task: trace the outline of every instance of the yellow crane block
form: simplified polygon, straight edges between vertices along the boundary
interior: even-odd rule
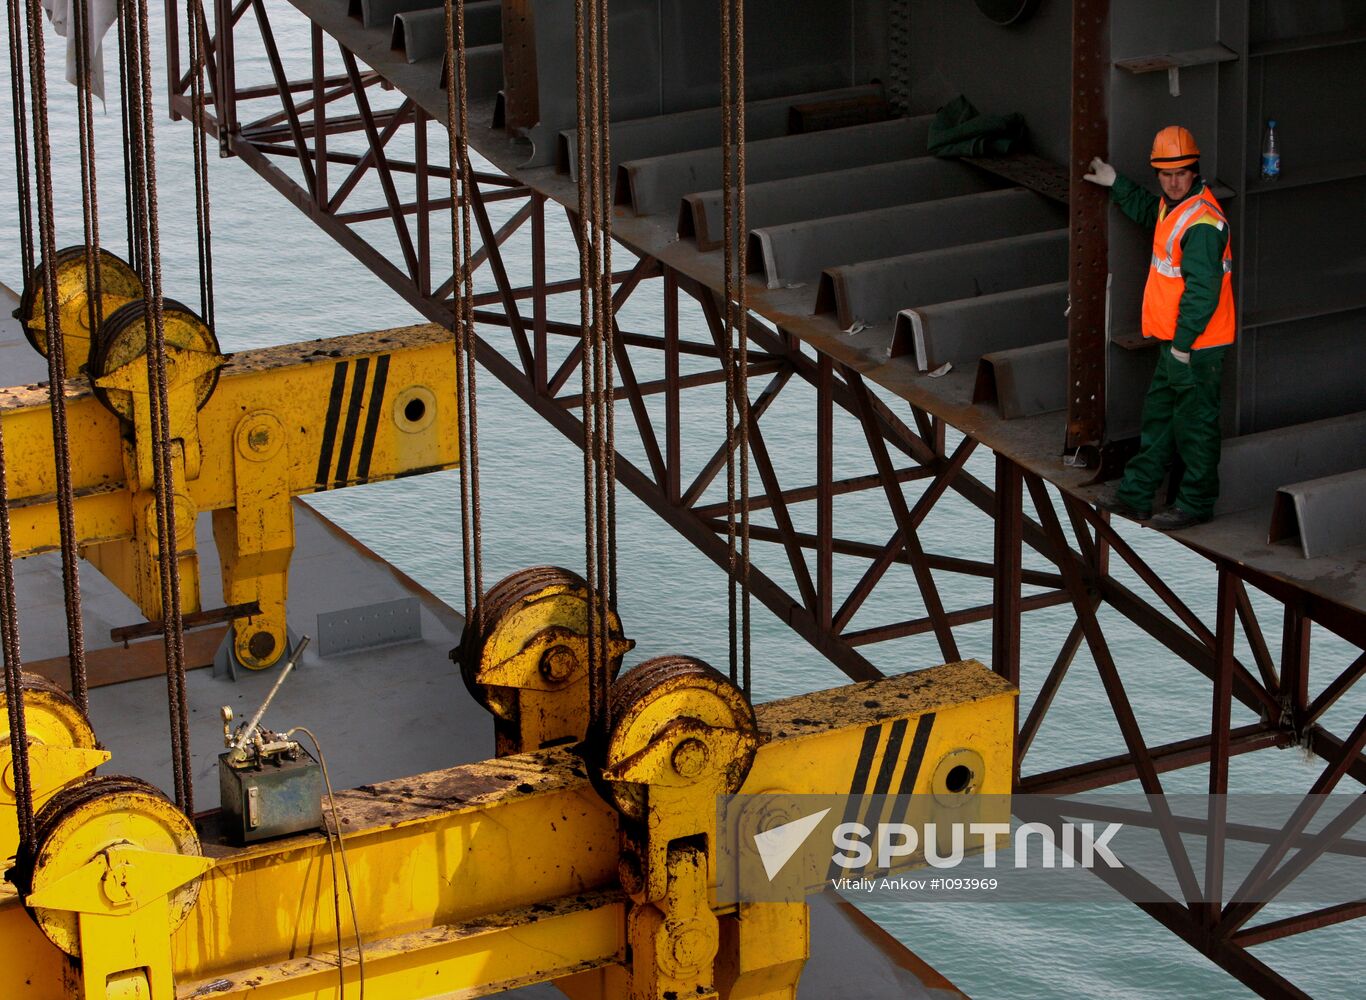
[[[227,606],[256,603],[260,613],[234,621],[234,651],[241,664],[257,669],[276,664],[286,649],[287,570],[294,543],[290,497],[454,467],[458,461],[455,361],[451,333],[438,325],[422,325],[248,351],[224,357],[169,303],[167,329],[173,487],[184,612],[200,610],[194,523],[199,512],[212,511]],[[65,383],[77,539],[85,555],[154,621],[162,619],[158,532],[151,471],[153,445],[144,354],[145,317],[130,303],[102,329],[89,384],[83,377]],[[0,389],[15,555],[27,556],[59,547],[52,432],[45,385]]]
[[[348,995],[355,997],[361,970],[354,944],[357,928],[363,941],[366,996],[381,1000],[484,995],[535,982],[560,981],[573,996],[664,997],[679,983],[694,984],[688,996],[791,998],[807,949],[804,903],[717,904],[710,890],[717,821],[716,790],[735,788],[734,762],[752,759],[739,793],[857,793],[870,774],[886,775],[896,788],[922,795],[1009,795],[1016,689],[979,663],[966,661],[757,706],[751,717],[699,668],[651,668],[665,678],[656,697],[637,684],[613,693],[614,703],[631,709],[616,728],[609,793],[577,747],[553,747],[339,792],[337,832],[346,846],[352,896],[344,886],[336,913],[328,837],[316,832],[234,849],[215,835],[213,817],[204,820],[202,854],[215,862],[197,882],[198,898],[180,928],[167,931],[177,995],[260,1000],[342,1000],[339,967]],[[0,997],[51,996],[66,968],[71,918],[32,921],[19,896],[0,890]],[[651,872],[642,879],[617,859],[628,825],[647,838],[657,822],[667,836],[692,830],[666,852],[664,893],[645,902]],[[54,875],[80,870],[85,880],[139,859],[119,855],[92,862],[104,839],[82,836]],[[130,967],[113,953],[128,928],[105,925],[114,944],[99,951],[106,968]],[[128,838],[143,849],[164,851],[159,835]],[[95,808],[100,836],[110,829],[113,812]],[[59,809],[47,827],[63,828]],[[54,884],[34,873],[32,886]]]

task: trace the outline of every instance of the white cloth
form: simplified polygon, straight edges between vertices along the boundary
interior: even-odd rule
[[[91,92],[103,101],[105,96],[102,40],[117,19],[117,0],[87,0],[91,61],[90,70]],[[75,30],[75,0],[42,0],[42,4],[58,36],[66,38],[66,80],[74,85],[78,81],[77,61],[78,39]]]

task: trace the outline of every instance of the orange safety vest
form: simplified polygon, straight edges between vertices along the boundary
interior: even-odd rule
[[[1186,199],[1169,212],[1164,201],[1155,227],[1151,265],[1143,297],[1142,330],[1144,336],[1169,341],[1174,338],[1181,299],[1186,284],[1181,270],[1182,253],[1181,240],[1188,227],[1211,215],[1220,229],[1227,229],[1226,217],[1208,187],[1204,186],[1199,193]],[[1194,341],[1193,350],[1230,344],[1235,340],[1236,325],[1232,292],[1231,238],[1225,247],[1222,262],[1222,282],[1218,304],[1206,328]]]

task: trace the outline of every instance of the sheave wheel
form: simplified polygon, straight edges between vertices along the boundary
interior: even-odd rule
[[[96,339],[90,366],[92,383],[139,359],[145,358],[149,347],[149,323],[145,302],[138,300],[124,304],[107,318]],[[221,355],[214,332],[188,307],[172,299],[165,299],[163,307],[164,328],[169,384],[175,384],[174,367],[178,356],[193,352]],[[130,423],[135,421],[134,403],[130,393],[121,389],[110,389],[95,384],[94,393],[108,409]],[[195,394],[197,408],[202,408],[212,395],[219,379],[219,368],[215,367],[196,379]]]
[[[203,852],[191,821],[158,789],[141,779],[123,776],[88,777],[58,792],[39,812],[36,818],[35,852],[32,860],[17,873],[19,888],[25,897],[67,876],[110,847],[131,845],[152,851],[198,856]],[[77,957],[81,954],[77,913],[32,907],[28,911],[46,937],[65,953]],[[201,880],[197,878],[175,890],[170,897],[170,934],[184,922],[197,899]]]
[[[58,307],[65,346],[66,376],[72,377],[88,364],[94,343],[90,323],[84,245],[65,247],[55,255]],[[141,299],[145,287],[131,265],[102,247],[97,254],[102,310],[105,318],[128,300]],[[28,276],[16,314],[30,343],[42,356],[47,357],[47,324],[42,262]]]
[[[752,708],[729,679],[699,659],[683,656],[662,656],[636,665],[619,678],[610,691],[610,727],[604,751],[603,767],[608,769],[648,746],[672,722],[684,717],[712,727],[730,729],[753,735],[758,731]],[[638,821],[645,819],[645,786],[619,781],[603,781],[607,797],[625,817]],[[742,785],[754,758],[756,741],[750,741],[750,749],[726,767],[723,787],[718,794],[732,794]]]

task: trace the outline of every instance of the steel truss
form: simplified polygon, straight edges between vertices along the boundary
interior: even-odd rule
[[[1137,780],[1146,793],[1161,795],[1163,773],[1208,764],[1210,793],[1227,793],[1230,758],[1268,747],[1302,746],[1326,762],[1308,793],[1331,793],[1345,776],[1366,784],[1366,718],[1345,738],[1323,728],[1323,714],[1366,674],[1366,651],[1312,699],[1309,681],[1313,623],[1366,650],[1366,617],[1239,565],[1217,562],[1218,596],[1215,628],[1208,628],[1095,508],[1051,486],[1007,455],[996,454],[994,483],[987,484],[964,469],[978,442],[968,435],[950,449],[945,421],[912,405],[909,425],[853,370],[750,317],[749,376],[763,385],[751,401],[749,434],[761,491],[751,509],[770,512],[772,523],[752,525],[752,538],[782,548],[795,592],[755,565],[749,576],[753,595],[852,679],[881,677],[864,647],[908,636],[933,633],[945,661],[960,659],[954,627],[991,621],[993,669],[1019,685],[1021,620],[1025,611],[1070,604],[1076,617],[1036,697],[1018,722],[1016,790],[1062,795]],[[324,33],[313,25],[310,76],[293,80],[285,73],[263,0],[214,0],[220,32],[204,39],[209,83],[204,121],[224,155],[239,157],[430,321],[450,326],[455,279],[432,274],[431,215],[451,210],[450,198],[432,197],[430,182],[449,178],[448,167],[428,162],[428,116],[410,100],[376,111],[369,95],[385,82],[341,48],[344,75],[324,75]],[[662,278],[663,335],[617,331],[615,396],[627,404],[646,459],[643,467],[618,454],[618,481],[723,570],[728,567],[726,504],[703,500],[728,460],[723,427],[698,475],[684,478],[684,393],[738,376],[725,368],[724,306],[714,291],[649,257],[636,255],[634,265],[614,275],[617,312],[649,279]],[[547,197],[497,173],[477,172],[468,196],[482,242],[472,264],[489,272],[496,288],[475,297],[479,362],[557,430],[581,447],[580,397],[564,390],[582,358],[578,344],[556,365],[551,337],[580,337],[579,325],[550,320],[548,304],[557,295],[578,293],[578,280],[546,280]],[[1264,904],[1226,903],[1222,861],[1231,832],[1218,816],[1209,817],[1205,871],[1196,872],[1171,824],[1166,835],[1173,871],[1195,905],[1172,898],[1139,906],[1238,980],[1267,997],[1307,996],[1249,951],[1252,946],[1366,915],[1362,900],[1250,926]],[[1212,682],[1209,732],[1153,746],[1143,736],[1100,617],[1102,605],[1118,613]],[[1124,741],[1125,753],[1032,774],[1022,766],[1082,645],[1093,658]],[[800,383],[815,394],[817,441],[811,475],[800,484],[782,483],[765,441],[762,418],[782,392]],[[993,561],[978,561],[925,550],[921,527],[934,506],[951,491],[993,519]],[[1271,836],[1254,878],[1281,889],[1332,845],[1326,837],[1301,839],[1313,813],[1308,804],[1285,829]],[[925,608],[921,617],[854,629],[850,622],[897,565],[910,567]],[[881,490],[897,530],[883,542],[842,537],[834,516],[834,497]],[[241,88],[235,82],[233,35],[249,7],[255,14],[273,76],[271,85]],[[872,472],[838,480],[834,474],[836,412],[851,414],[862,430]],[[935,574],[992,580],[992,602],[952,610],[944,605]],[[1283,605],[1283,653],[1276,663],[1249,596],[1249,584]],[[530,226],[532,283],[514,286],[500,250],[514,232]],[[190,78],[175,53],[170,60],[172,115],[191,117]],[[679,330],[682,294],[700,303],[710,341],[686,339]],[[399,250],[394,260],[357,230],[360,223],[390,219]],[[630,349],[659,352],[664,378],[638,380]],[[853,587],[836,587],[835,555],[868,560]],[[383,204],[356,209],[350,196],[370,173],[380,182]],[[1124,585],[1110,570],[1116,558],[1156,596],[1157,604]],[[411,129],[415,157],[400,161],[385,151],[402,129]],[[796,530],[793,506],[815,502],[815,533]],[[328,141],[344,133],[364,133],[365,152],[341,152]],[[1087,412],[1072,425],[1074,444],[1095,439],[1095,415]],[[1128,870],[1111,883],[1132,896],[1152,883]],[[495,230],[487,205],[516,200],[516,211]],[[1230,719],[1235,698],[1261,721],[1235,728]],[[685,357],[715,362],[714,370],[681,374]],[[417,194],[405,202],[394,179],[412,174]],[[1234,655],[1240,630],[1253,654],[1250,668]],[[1048,571],[1024,567],[1026,546],[1049,563]],[[901,486],[916,479],[927,485],[911,504]],[[265,103],[266,114],[243,122],[240,108]],[[174,54],[177,34],[174,5],[169,5],[168,37]],[[662,427],[644,401],[664,397]],[[354,113],[333,115],[328,108],[344,100]],[[333,166],[347,169],[341,184],[330,185]]]

